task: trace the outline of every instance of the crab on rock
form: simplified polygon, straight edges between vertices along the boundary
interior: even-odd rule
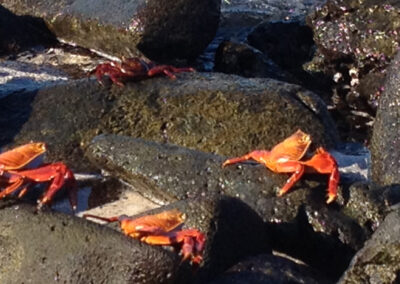
[[[83,218],[92,218],[101,220],[107,222],[114,222],[119,221],[122,231],[127,235],[133,238],[152,245],[171,245],[169,246],[179,245],[183,256],[182,261],[190,259],[193,264],[199,265],[202,260],[202,253],[204,249],[205,241],[205,235],[196,229],[185,229],[181,230],[177,229],[183,224],[185,218],[183,213],[176,209],[162,212],[158,214],[144,216],[134,219],[129,218],[125,215],[107,218],[89,214],[84,214]]]
[[[114,83],[120,86],[124,86],[123,85],[122,81],[129,80],[140,80],[151,77],[161,74],[165,74],[167,76],[172,79],[176,79],[175,73],[187,72],[191,72],[195,71],[194,69],[189,67],[183,68],[177,68],[173,66],[169,65],[157,65],[151,61],[146,61],[142,59],[137,57],[132,58],[123,58],[121,62],[113,61],[106,62],[98,65],[95,69],[89,72],[89,76],[90,75],[94,74],[99,82],[102,84],[104,75],[108,75],[112,81]]]
[[[46,147],[44,143],[29,143],[10,150],[0,154],[0,187],[2,190],[0,193],[0,199],[12,194],[20,189],[18,197],[25,195],[30,185],[34,183],[50,182],[42,197],[38,201],[38,210],[44,205],[49,203],[57,191],[61,189],[65,183],[68,188],[71,207],[75,211],[77,203],[77,188],[75,179],[73,173],[65,164],[60,162],[43,165],[39,167],[31,169],[23,168],[46,151]]]
[[[337,163],[334,157],[322,147],[318,148],[315,155],[311,159],[304,161],[299,161],[303,158],[311,143],[311,136],[299,130],[280,143],[273,147],[271,151],[261,150],[253,151],[243,156],[226,160],[222,166],[225,167],[225,166],[252,159],[262,164],[275,173],[293,173],[284,186],[279,191],[278,196],[282,196],[284,194],[300,179],[305,172],[327,174],[329,175],[328,196],[327,202],[328,204],[334,201],[337,196],[337,188],[339,181],[339,172]]]

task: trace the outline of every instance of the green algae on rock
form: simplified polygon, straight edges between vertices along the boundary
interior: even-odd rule
[[[237,156],[254,149],[269,149],[300,128],[311,135],[315,146],[332,147],[339,141],[335,126],[323,102],[314,94],[298,86],[269,79],[248,79],[233,75],[193,73],[181,73],[176,81],[165,78],[155,78],[127,84],[124,88],[117,86],[103,87],[93,80],[81,80],[58,85],[40,90],[36,93],[18,94],[4,98],[0,103],[8,106],[0,115],[2,136],[1,143],[25,143],[31,140],[46,142],[49,146],[48,157],[50,161],[59,160],[70,162],[69,166],[74,169],[81,169],[88,165],[82,154],[94,136],[104,133],[119,134],[161,142],[167,142],[203,151],[229,156]],[[11,130],[7,126],[11,123],[16,126]]]

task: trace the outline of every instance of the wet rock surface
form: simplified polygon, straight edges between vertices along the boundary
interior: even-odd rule
[[[182,0],[173,2],[167,1],[116,1],[112,3],[105,1],[88,2],[83,0],[69,1],[13,1],[3,0],[2,5],[18,15],[28,15],[43,18],[49,28],[57,37],[84,47],[93,49],[116,56],[138,56],[143,54],[155,60],[170,60],[176,58],[186,59],[195,57],[201,53],[214,36],[219,21],[220,1],[213,0],[201,1]]]
[[[374,126],[371,144],[372,166],[371,164],[372,174],[372,179],[376,182],[382,185],[389,185],[395,183],[400,183],[400,153],[398,150],[400,146],[400,132],[399,128],[400,116],[400,94],[399,90],[400,82],[400,75],[399,71],[400,59],[400,55],[397,55],[393,61],[386,79],[385,86],[384,84],[385,91],[382,93],[376,119]]]
[[[259,284],[263,283],[267,284],[272,283],[286,284],[291,283],[334,283],[325,279],[315,271],[303,264],[299,264],[286,258],[278,256],[265,254],[249,258],[240,262],[226,271],[226,272],[211,282],[213,284],[243,284],[248,283]]]
[[[177,268],[179,264],[179,257],[175,254],[159,247],[149,246],[128,238],[119,233],[96,224],[63,214],[50,212],[43,212],[35,213],[35,208],[31,205],[6,203],[1,202],[0,217],[0,248],[1,254],[0,258],[1,268],[0,279],[2,283],[20,283],[27,282],[38,283],[58,281],[62,282],[85,283],[93,282],[144,283],[174,283],[177,278]],[[156,268],[151,264],[157,263]]]
[[[400,228],[399,224],[400,212],[398,208],[395,211],[389,214],[381,225],[372,236],[371,239],[366,242],[364,247],[356,254],[347,270],[338,283],[372,283],[376,282],[383,283],[397,283],[399,280],[399,262],[400,242],[399,244]]]
[[[94,80],[85,80],[75,81],[40,90],[36,93],[21,94],[4,98],[1,103],[7,106],[6,110],[0,114],[3,135],[1,145],[12,142],[21,144],[33,140],[45,141],[50,145],[48,153],[49,160],[62,160],[70,162],[72,168],[81,168],[88,165],[82,162],[82,153],[92,138],[101,133],[116,133],[159,141],[166,141],[188,147],[225,155],[239,155],[254,149],[270,148],[300,128],[312,136],[315,145],[334,146],[338,139],[336,130],[323,102],[314,94],[298,86],[273,80],[247,79],[232,75],[197,73],[179,74],[179,80],[171,80],[167,78],[156,78],[128,84],[123,88],[117,86],[103,87]],[[15,128],[10,129],[7,123],[13,123]]]

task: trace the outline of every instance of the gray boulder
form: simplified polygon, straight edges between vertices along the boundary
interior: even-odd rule
[[[42,18],[51,31],[59,38],[65,41],[74,43],[81,46],[117,56],[124,56],[128,57],[144,55],[154,60],[170,60],[176,58],[188,59],[194,58],[202,52],[215,35],[219,19],[220,9],[220,1],[216,0],[198,1],[194,0],[164,1],[154,0],[150,1],[138,0],[125,1],[121,0],[111,2],[104,0],[96,1],[72,0],[56,1],[52,0],[40,1],[31,0],[25,1],[3,0],[2,5],[18,15],[27,15]]]
[[[397,184],[400,183],[400,96],[400,74],[399,70],[400,62],[400,54],[397,54],[389,70],[384,87],[385,89],[381,96],[376,118],[374,125],[373,134],[371,142],[371,160],[372,178],[374,182],[383,185]]]

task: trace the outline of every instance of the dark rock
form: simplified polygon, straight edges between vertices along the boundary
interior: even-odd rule
[[[225,272],[224,274],[210,282],[210,284],[245,284],[249,283],[256,284],[277,284],[316,283],[332,283],[325,279],[314,270],[303,264],[296,263],[286,258],[278,256],[265,254],[246,259],[240,262]]]
[[[394,189],[379,187],[371,183],[356,183],[350,186],[344,208],[343,206],[342,212],[354,219],[364,228],[371,233],[375,231],[388,213],[392,202],[396,202],[396,199],[390,197],[391,193]]]
[[[308,16],[307,22],[314,32],[314,39],[318,47],[317,52],[312,63],[309,64],[309,69],[322,72],[332,79],[335,74],[341,76],[335,87],[337,93],[342,100],[346,101],[351,108],[368,111],[373,114],[376,109],[376,101],[381,91],[386,67],[397,51],[400,35],[397,30],[400,23],[399,11],[400,7],[399,2],[387,0],[386,1],[372,0],[362,2],[354,0],[328,0],[324,6]]]
[[[249,44],[257,48],[265,54],[284,70],[295,71],[302,70],[302,65],[310,60],[313,52],[312,48],[314,44],[311,29],[299,22],[263,22],[254,29],[252,33],[249,34],[248,38]]]
[[[43,283],[57,281],[71,283],[108,283],[112,282],[125,283],[173,283],[177,278],[177,270],[180,260],[178,255],[158,247],[150,246],[129,238],[108,228],[78,218],[63,214],[50,212],[44,212],[34,213],[35,207],[22,204],[15,205],[2,202],[0,213],[0,261],[1,265],[0,282],[5,283]]]
[[[225,169],[220,168],[225,158],[214,154],[193,150],[170,144],[162,144],[129,137],[110,135],[97,136],[88,149],[86,154],[91,161],[100,168],[105,170],[114,176],[118,177],[141,189],[141,194],[152,199],[170,202],[198,196],[207,196],[216,192],[239,198],[244,201],[254,209],[262,216],[266,212],[262,212],[263,208],[258,206],[264,199],[275,198],[276,195],[274,185],[283,184],[286,177],[282,175],[277,175],[267,170],[262,166],[232,166]]]
[[[397,210],[389,214],[373,235],[371,239],[366,242],[364,247],[356,254],[352,261],[350,266],[339,281],[339,283],[398,283],[400,279],[399,277],[400,265],[400,212],[397,208]]]
[[[136,1],[102,1],[88,2],[84,0],[53,1],[49,0],[39,2],[32,0],[25,1],[3,0],[2,4],[7,8],[16,13],[43,18],[49,28],[57,37],[84,47],[94,49],[117,56],[133,57],[143,54],[154,60],[170,60],[176,58],[188,59],[193,58],[200,54],[214,36],[218,25],[220,9],[220,1],[215,0],[199,1],[191,0],[173,1],[146,1],[142,0]]]
[[[140,189],[145,196],[165,201],[180,200],[195,196],[207,196],[216,192],[241,199],[269,223],[268,228],[275,249],[296,257],[327,274],[331,279],[337,279],[343,273],[355,252],[360,248],[371,232],[355,221],[339,211],[338,205],[325,206],[327,176],[315,176],[305,175],[288,194],[280,198],[276,197],[276,189],[283,185],[288,176],[275,174],[268,170],[264,166],[245,163],[221,169],[224,157],[167,144],[161,144],[127,137],[103,135],[96,138],[89,147],[87,154],[92,162],[113,175],[120,177]],[[339,189],[339,204],[344,201]]]
[[[164,141],[204,151],[214,152],[224,155],[237,156],[254,149],[268,149],[293,133],[299,128],[311,135],[315,145],[329,147],[334,146],[338,140],[336,130],[323,102],[314,94],[298,86],[280,82],[270,79],[247,79],[232,75],[197,73],[178,74],[178,79],[156,78],[128,84],[123,88],[116,86],[102,87],[95,81],[81,80],[40,90],[36,93],[15,95],[4,98],[0,103],[6,107],[0,114],[0,145],[11,142],[21,144],[33,140],[49,143],[48,159],[53,161],[57,159],[69,162],[71,167],[75,169],[84,168],[89,165],[83,161],[82,153],[94,136],[103,133],[115,133],[159,141]]]
[[[238,199],[214,194],[209,194],[208,196],[176,202],[153,210],[147,211],[134,217],[158,213],[174,208],[178,209],[186,215],[185,223],[183,228],[195,228],[206,234],[206,243],[203,255],[203,261],[193,276],[191,283],[202,283],[213,278],[227,269],[242,259],[249,256],[264,253],[271,253],[271,248],[267,232],[263,221],[252,209]],[[181,266],[180,272],[186,270],[190,266]],[[179,274],[186,277],[186,273]]]
[[[286,75],[277,65],[265,56],[258,50],[246,44],[229,41],[223,41],[216,50],[215,59],[215,64],[214,71],[230,74],[236,74],[245,77],[267,77],[285,81],[295,82],[292,78],[290,81],[290,76]]]
[[[373,134],[371,142],[371,168],[373,181],[382,185],[399,184],[400,180],[400,123],[399,125],[400,117],[400,75],[399,71],[400,61],[400,54],[398,54],[393,61],[388,73],[384,87],[385,91],[383,92],[379,101],[379,107],[374,125]]]
[[[334,281],[338,279],[348,266],[351,259],[357,250],[362,246],[368,235],[366,231],[354,220],[337,211],[330,207],[326,207],[323,203],[318,204],[303,200],[296,202],[306,204],[290,209],[293,213],[297,208],[297,216],[291,219],[286,216],[287,221],[283,222],[279,221],[270,223],[269,228],[272,238],[273,249],[294,257],[303,261],[315,269],[323,273],[328,278]],[[282,211],[287,209],[277,202],[274,206]],[[286,198],[292,201],[294,198],[290,195]],[[289,203],[288,207],[294,206]],[[280,220],[277,215],[277,220]]]
[[[30,16],[17,16],[7,9],[0,5],[0,55],[20,52],[31,47],[38,45],[45,45],[49,46],[56,43],[56,38],[48,29],[45,24],[41,19]]]

